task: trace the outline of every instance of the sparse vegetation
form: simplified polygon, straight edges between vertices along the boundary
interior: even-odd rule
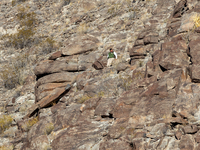
[[[42,150],[51,150],[53,148],[49,145],[45,145],[43,149],[42,147]]]
[[[133,81],[131,77],[129,75],[123,76],[120,75],[119,78],[119,80],[123,81],[122,82],[122,86],[125,90],[126,91],[130,89],[131,84]]]
[[[37,123],[39,121],[37,116],[36,118],[35,116],[35,118],[30,119],[27,121],[25,123],[22,127],[24,131],[29,131],[33,125]]]
[[[25,47],[30,47],[32,42],[34,42],[34,38],[31,37],[35,34],[35,25],[37,22],[36,16],[34,12],[28,12],[28,9],[24,8],[23,6],[19,6],[18,9],[17,20],[20,24],[20,28],[19,28],[17,33],[13,34],[7,34],[3,36],[4,41],[6,41],[5,44],[5,46],[10,47],[8,46],[15,47],[17,49],[21,49]],[[14,2],[13,3],[14,5]]]
[[[10,89],[14,88],[18,85],[23,85],[25,77],[25,76],[24,72],[27,65],[29,63],[28,58],[29,54],[27,53],[22,53],[22,54],[12,59],[11,59],[9,64],[4,65],[4,70],[1,71],[0,76],[3,81],[5,88]]]
[[[86,23],[81,23],[78,28],[77,31],[77,33],[82,34],[88,33],[87,32],[88,28],[89,28]]]
[[[42,48],[40,52],[38,53],[41,54],[47,54],[52,52],[59,46],[55,45],[57,44],[55,40],[51,37],[48,37],[42,41],[39,46]]]
[[[139,63],[139,67],[142,67],[144,64],[144,62],[140,60]]]
[[[144,78],[145,75],[144,72],[140,71],[137,71],[133,73],[133,78],[134,76],[133,80],[138,80]]]
[[[12,6],[13,8],[16,4],[16,0],[12,0],[11,4],[12,2]]]
[[[130,13],[130,15],[129,19],[134,19],[137,15],[137,14],[140,10],[137,8],[133,7],[133,4],[131,0],[123,0],[119,2],[113,2],[106,4],[109,6],[108,11],[108,13],[114,16],[116,16],[120,11],[120,9],[121,11],[123,6],[123,10],[125,10]]]
[[[108,12],[110,14],[116,16],[121,6],[121,4],[119,3],[115,3],[117,4],[113,4],[109,7]]]
[[[45,128],[45,134],[50,135],[48,134],[52,134],[51,133],[54,129],[54,124],[52,123],[50,123],[46,125]]]
[[[190,39],[189,39],[191,34],[195,31],[196,28],[200,27],[200,15],[199,14],[195,14],[197,15],[194,15],[192,19],[193,19],[193,21],[194,25],[192,29],[188,30],[184,35],[185,36],[182,36],[186,43],[189,44]]]
[[[200,15],[196,14],[193,19],[194,23],[194,28],[196,28],[200,27]]]
[[[5,131],[7,129],[11,126],[13,119],[10,115],[3,115],[1,116],[0,117],[0,124],[1,132]]]
[[[4,146],[0,146],[0,150],[13,150],[14,148],[14,146],[12,145],[7,146],[9,145],[2,145]]]
[[[87,95],[83,95],[78,101],[78,103],[82,104],[83,103],[91,98],[91,97]]]
[[[104,91],[100,91],[97,95],[97,97],[101,97],[100,98],[104,96],[105,94],[105,92]]]

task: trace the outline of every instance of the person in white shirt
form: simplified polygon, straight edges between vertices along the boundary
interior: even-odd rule
[[[112,50],[114,49],[110,48],[110,51],[107,56],[108,60],[107,65],[107,67],[110,67],[111,66],[114,59],[117,59],[117,53]]]

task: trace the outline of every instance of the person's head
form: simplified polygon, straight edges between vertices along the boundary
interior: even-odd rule
[[[113,52],[113,50],[114,49],[110,48],[110,52]]]

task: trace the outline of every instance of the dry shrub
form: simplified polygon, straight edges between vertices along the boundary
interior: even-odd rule
[[[1,147],[0,145],[0,150],[13,150],[14,148],[14,146],[12,145],[2,145]]]
[[[88,33],[87,32],[89,28],[86,23],[81,23],[78,28],[77,31],[77,33],[82,34]]]
[[[19,6],[18,9],[17,20],[20,24],[20,28],[19,28],[17,33],[13,34],[7,34],[3,36],[3,40],[6,41],[5,44],[5,46],[10,47],[10,46],[15,48],[17,49],[21,49],[25,47],[30,47],[34,41],[34,39],[33,37],[35,33],[35,25],[37,22],[36,16],[34,12],[29,12],[27,11],[29,10],[22,6]]]
[[[29,62],[28,59],[29,54],[28,53],[24,53],[20,55],[19,55],[16,57],[12,59],[11,59],[9,64],[4,65],[4,69],[0,72],[0,76],[3,81],[4,87],[8,89],[10,89],[14,88],[18,85],[23,85],[25,77],[26,66],[27,66]]]
[[[200,15],[196,14],[193,19],[194,23],[194,28],[196,28],[200,27]]]
[[[127,91],[130,89],[130,88],[133,81],[133,80],[129,75],[123,76],[120,75],[119,77],[119,81],[120,79],[122,82],[122,86],[126,92]]]
[[[29,131],[33,125],[37,123],[39,121],[37,116],[36,118],[35,116],[35,118],[30,119],[25,122],[26,123],[22,125],[22,129],[25,131]]]
[[[40,54],[48,54],[56,50],[59,46],[59,44],[51,37],[47,37],[46,39],[42,40],[42,42],[38,45],[42,48],[41,49],[39,53]]]
[[[9,128],[11,126],[13,119],[10,115],[4,115],[0,116],[0,127],[2,132]]]
[[[83,95],[78,101],[79,104],[81,104],[90,99],[91,97],[87,95]]]
[[[48,134],[52,134],[51,133],[54,129],[54,124],[52,123],[50,123],[46,125],[45,128],[45,134],[50,135]]]

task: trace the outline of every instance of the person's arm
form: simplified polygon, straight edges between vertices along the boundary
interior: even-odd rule
[[[107,60],[109,57],[109,53],[107,56]]]
[[[115,52],[114,51],[115,59],[117,59],[117,53]]]

